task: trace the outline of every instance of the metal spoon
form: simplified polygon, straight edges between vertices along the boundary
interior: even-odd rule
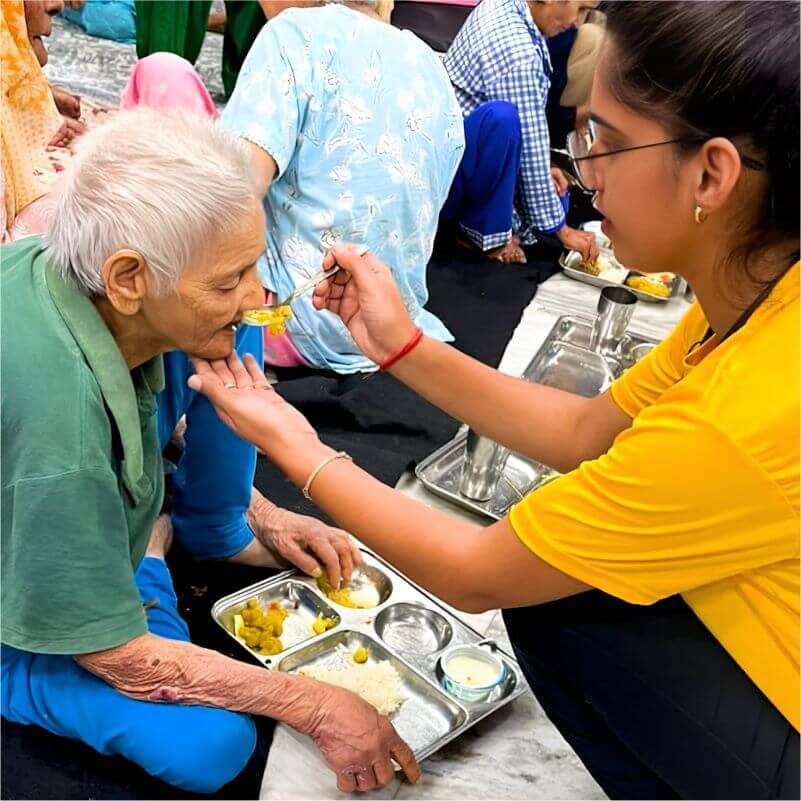
[[[284,300],[245,311],[243,315],[243,321],[250,325],[263,326],[271,324],[273,314],[277,309],[287,306],[306,292],[335,274],[340,269],[339,265],[335,265],[329,270],[322,270],[300,285],[288,296]]]
[[[330,270],[322,270],[301,284],[288,296],[283,300],[273,304],[266,304],[255,309],[248,310],[244,313],[245,317],[263,312],[271,312],[279,308],[287,306],[306,292],[334,275],[341,267],[336,263]],[[356,255],[363,256],[367,253],[369,249],[365,244],[356,249]],[[262,325],[269,324],[269,321],[265,322],[253,322],[249,324]]]

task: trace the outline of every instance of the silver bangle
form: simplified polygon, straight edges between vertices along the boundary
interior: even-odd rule
[[[313,470],[306,481],[302,489],[302,494],[306,499],[311,501],[310,488],[312,483],[322,469],[327,465],[333,461],[342,458],[352,462],[352,458],[346,451],[340,451],[322,460]]]

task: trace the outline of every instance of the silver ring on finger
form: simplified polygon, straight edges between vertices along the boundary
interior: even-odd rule
[[[361,773],[366,772],[366,768],[357,766],[349,766],[343,769],[339,772],[344,776],[350,778],[354,778]]]
[[[237,388],[237,385],[234,383],[227,383],[223,386],[227,389],[230,389]]]

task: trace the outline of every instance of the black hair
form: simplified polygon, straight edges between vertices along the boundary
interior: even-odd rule
[[[786,259],[799,260],[799,204],[799,4],[797,0],[689,0],[654,2],[617,2],[604,4],[614,55],[609,61],[608,87],[618,102],[665,123],[677,135],[697,144],[711,137],[720,136],[735,141],[745,167],[761,166],[767,173],[767,191],[758,214],[731,257],[748,264],[750,255],[791,239],[794,244]]]

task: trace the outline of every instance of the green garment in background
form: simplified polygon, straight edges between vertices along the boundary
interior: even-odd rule
[[[263,10],[256,0],[226,0],[225,5],[227,19],[224,37],[222,75],[226,99],[232,95],[239,72],[252,45],[266,21]]]
[[[173,52],[194,64],[198,57],[205,37],[212,0],[136,0],[137,54],[140,59],[156,52]],[[231,96],[240,69],[251,46],[266,20],[257,0],[226,0],[225,5],[227,21],[224,34],[222,76],[226,98]]]

